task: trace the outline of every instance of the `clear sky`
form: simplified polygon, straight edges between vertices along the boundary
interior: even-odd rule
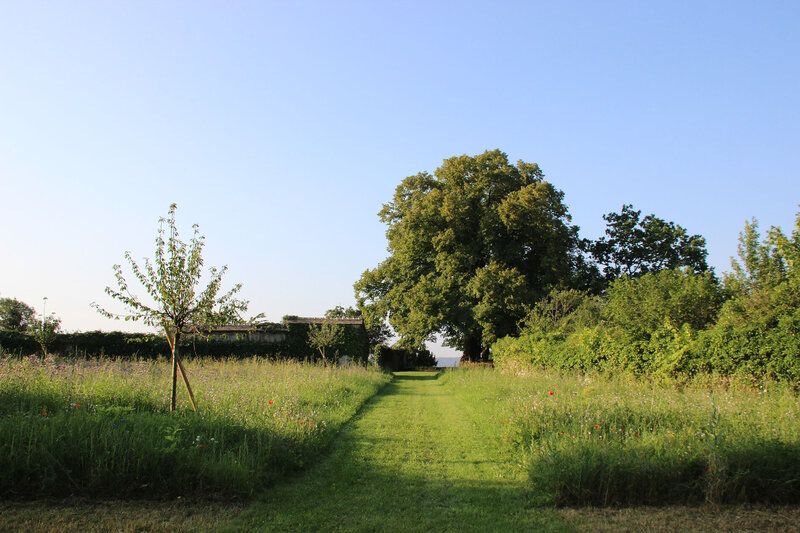
[[[129,249],[136,258],[153,257],[157,221],[175,201],[184,238],[196,222],[207,239],[205,265],[229,265],[228,283],[241,282],[251,310],[277,322],[284,314],[319,315],[332,306],[354,304],[352,283],[386,256],[385,228],[376,215],[404,177],[437,168],[445,158],[500,148],[513,160],[536,162],[560,190],[583,237],[597,238],[606,228],[601,216],[628,203],[706,237],[710,261],[719,273],[728,270],[744,221],[756,216],[765,230],[774,224],[790,230],[800,206],[800,2],[658,2],[468,2],[277,2],[57,2],[4,0],[0,10],[0,297],[17,297],[41,310],[43,296],[66,330],[144,329],[103,319],[88,306],[94,301],[114,307],[102,289],[113,282],[112,268]]]

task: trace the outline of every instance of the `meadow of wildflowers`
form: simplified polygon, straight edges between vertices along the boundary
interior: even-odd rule
[[[364,401],[376,393],[392,376],[360,367],[332,368],[289,362],[272,362],[257,359],[228,361],[192,360],[186,364],[199,409],[194,414],[182,389],[177,413],[168,413],[170,366],[167,361],[95,360],[62,360],[0,356],[0,497],[9,498],[80,495],[151,498],[186,496],[215,497],[246,497],[287,472],[298,469],[324,450],[342,424],[352,417]]]
[[[556,505],[619,505],[693,503],[740,503],[745,502],[800,503],[800,400],[795,386],[785,383],[724,380],[707,376],[681,381],[666,382],[639,377],[568,374],[546,371],[520,376],[489,370],[451,370],[441,378],[450,390],[470,401],[495,420],[499,441],[528,472],[534,489]]]

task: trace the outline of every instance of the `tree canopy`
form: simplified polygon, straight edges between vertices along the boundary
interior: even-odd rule
[[[242,286],[237,284],[225,294],[219,295],[222,279],[227,267],[209,269],[208,282],[205,288],[198,293],[197,289],[203,273],[202,251],[205,237],[200,234],[197,224],[193,225],[193,236],[189,244],[180,240],[175,220],[176,204],[171,204],[168,217],[159,219],[159,224],[154,263],[145,257],[143,268],[134,260],[129,252],[125,252],[125,257],[135,277],[145,289],[152,303],[148,303],[132,293],[125,278],[121,265],[113,265],[118,289],[106,287],[105,293],[124,304],[129,310],[127,314],[115,314],[93,303],[99,313],[109,318],[139,321],[163,330],[172,349],[172,388],[170,410],[174,410],[176,403],[175,385],[178,366],[183,370],[178,353],[180,337],[188,327],[201,328],[206,326],[241,321],[240,313],[246,311],[247,302],[233,298]],[[193,394],[184,375],[189,393]]]
[[[14,298],[0,298],[0,329],[24,332],[36,323],[36,311],[30,306]]]
[[[581,259],[578,249],[578,228],[573,225],[561,192],[546,180],[538,165],[520,161],[515,165],[510,164],[505,153],[495,149],[476,156],[461,156],[448,159],[432,174],[424,172],[405,178],[397,188],[392,201],[384,205],[378,216],[388,227],[386,233],[390,256],[374,269],[365,271],[355,286],[356,298],[368,324],[381,322],[386,318],[407,347],[419,347],[436,335],[442,334],[445,344],[463,350],[465,360],[476,360],[488,356],[488,346],[498,338],[515,332],[529,305],[548,293],[551,287],[574,280]]]
[[[601,268],[606,284],[622,276],[636,277],[651,272],[682,267],[687,267],[697,274],[708,270],[705,238],[699,235],[689,235],[686,229],[672,222],[668,222],[652,214],[640,219],[641,211],[633,209],[633,205],[624,205],[619,213],[610,213],[603,216],[607,223],[605,236],[592,243],[588,247],[594,259]]]

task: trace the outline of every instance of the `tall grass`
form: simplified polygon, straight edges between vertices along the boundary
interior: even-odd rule
[[[354,414],[361,404],[390,379],[387,375],[362,368],[330,368],[290,362],[275,363],[257,359],[229,361],[194,360],[186,363],[198,404],[198,413],[193,413],[184,394],[176,414],[168,413],[169,365],[166,361],[90,360],[68,362],[32,357],[22,359],[5,356],[0,361],[0,497],[95,495],[122,497],[247,496],[285,473],[303,466],[328,445],[340,426]]]
[[[473,402],[480,402],[495,415],[499,438],[527,468],[533,485],[558,505],[623,505],[680,503],[800,502],[800,401],[792,385],[776,382],[756,384],[746,381],[721,380],[706,376],[686,382],[662,382],[620,375],[611,377],[545,372],[516,376],[485,370],[455,370],[442,376],[449,388]]]

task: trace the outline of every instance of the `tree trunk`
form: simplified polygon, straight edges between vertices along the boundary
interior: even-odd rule
[[[463,355],[462,353],[461,362],[477,362],[481,360],[482,350],[482,346],[480,336],[473,334],[471,334],[465,337]]]
[[[170,412],[176,411],[176,392],[178,364],[179,350],[179,339],[180,333],[176,331],[174,335],[172,346],[172,370],[171,389]]]

